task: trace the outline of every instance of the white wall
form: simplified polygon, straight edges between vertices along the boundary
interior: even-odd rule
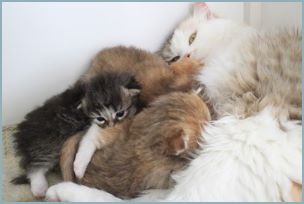
[[[152,51],[157,50],[167,36],[180,20],[188,14],[191,3],[71,3],[35,3],[2,3],[2,60],[2,71],[3,125],[13,124],[21,121],[25,114],[51,96],[65,89],[68,85],[72,84],[87,67],[90,60],[98,50],[108,46],[112,46],[120,44],[137,46]],[[239,21],[243,21],[243,3],[210,3],[210,7],[220,15]]]
[[[297,26],[301,27],[302,23],[302,2],[288,2],[290,3],[284,2],[276,2],[272,3],[267,3],[263,4],[262,9],[262,19],[261,28],[264,29],[272,29],[278,26],[280,27],[283,26]]]
[[[296,26],[302,28],[302,2],[273,2],[269,3],[267,2],[260,3],[262,2],[249,2],[245,4],[245,21],[249,24],[259,29],[266,30],[272,30],[278,27],[291,27]]]

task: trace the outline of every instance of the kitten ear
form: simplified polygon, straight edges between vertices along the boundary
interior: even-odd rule
[[[84,108],[84,96],[86,91],[87,85],[84,81],[78,80],[80,81],[77,81],[74,87],[75,89],[79,90],[80,93],[81,91],[82,98],[80,102],[79,103],[76,108],[79,110]]]
[[[131,96],[135,96],[139,94],[140,93],[140,89],[128,89],[129,93]]]
[[[121,87],[123,92],[127,95],[131,96],[135,96],[139,94],[141,90],[141,87],[137,81],[134,76],[131,76],[127,85],[125,86],[127,87]]]
[[[168,146],[168,151],[167,151],[169,155],[175,155],[175,156],[179,155],[187,150],[188,146],[187,141],[189,140],[183,129],[177,129],[169,134],[166,138]]]
[[[210,20],[214,18],[216,18],[216,17],[209,8],[207,4],[208,3],[202,2],[197,2],[193,4],[193,16],[202,20]]]
[[[139,94],[141,90],[139,89],[134,89],[136,88],[129,89],[122,86],[121,85],[121,89],[124,94],[128,96],[133,96],[131,97],[138,95]]]
[[[87,103],[85,99],[84,98],[80,101],[82,102],[78,105],[77,109],[81,109],[86,112],[87,108],[86,110],[87,104]]]
[[[140,90],[141,88],[140,84],[138,82],[135,78],[134,76],[131,76],[127,85],[126,86],[127,89],[136,89]]]

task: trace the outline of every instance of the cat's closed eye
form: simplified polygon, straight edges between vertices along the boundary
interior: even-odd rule
[[[115,116],[117,120],[121,120],[126,116],[127,112],[126,110],[122,111],[117,112]]]
[[[173,63],[179,60],[180,58],[180,56],[176,56],[172,58],[169,62],[169,64]]]
[[[194,34],[193,32],[189,38],[189,45],[191,45],[194,41],[196,37],[197,33],[198,32],[194,32]]]

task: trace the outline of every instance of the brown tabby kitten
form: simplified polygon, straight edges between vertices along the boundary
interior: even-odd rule
[[[186,93],[176,92],[159,97],[151,105],[133,118],[111,128],[107,128],[102,137],[111,138],[115,135],[115,139],[111,144],[96,152],[83,178],[78,181],[80,184],[105,190],[114,195],[123,198],[130,198],[135,197],[144,190],[156,188],[161,189],[172,187],[174,183],[171,174],[186,167],[189,161],[189,157],[198,147],[198,142],[202,129],[202,124],[210,120],[210,114],[206,105],[196,93]],[[61,167],[64,180],[71,180],[73,173],[72,164],[81,134],[73,137],[65,143],[61,157]]]
[[[174,91],[189,91],[192,87],[192,78],[194,74],[198,72],[200,65],[197,61],[191,60],[188,58],[181,59],[179,62],[168,67],[166,63],[161,58],[154,54],[138,49],[131,47],[129,48],[120,46],[112,48],[105,49],[98,54],[94,59],[90,68],[86,74],[82,76],[80,80],[84,82],[90,81],[95,76],[106,72],[125,73],[132,75],[138,83],[141,88],[138,98],[141,104],[143,108],[157,97]],[[92,127],[89,134],[81,141],[79,147],[74,163],[74,171],[78,179],[82,178],[89,163],[96,149],[101,149],[108,144],[103,135],[103,129]],[[115,139],[116,138],[112,138],[111,141]]]
[[[107,71],[127,72],[135,76],[136,81],[140,84],[142,88],[140,98],[143,102],[148,103],[150,102],[158,96],[175,91],[189,91],[192,87],[193,75],[197,74],[199,70],[200,64],[198,61],[188,58],[181,59],[180,61],[170,66],[161,58],[157,55],[132,47],[127,47],[119,46],[117,47],[105,49],[98,53],[96,57],[93,60],[91,66],[87,72],[82,76],[81,80],[88,80],[90,79],[99,73]]]

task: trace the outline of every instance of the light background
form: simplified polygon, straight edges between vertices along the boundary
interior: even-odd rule
[[[49,97],[62,91],[74,82],[88,66],[91,58],[102,48],[121,44],[126,45],[132,45],[152,51],[156,51],[161,45],[176,25],[181,20],[190,12],[191,3],[164,3],[160,2],[146,3],[32,3],[2,3],[2,85],[3,113],[2,117],[3,125],[13,124],[21,121],[26,113],[41,104]],[[247,23],[262,29],[271,29],[277,26],[287,26],[301,25],[302,3],[245,3],[239,2],[233,3],[209,2],[211,9],[220,16]]]

